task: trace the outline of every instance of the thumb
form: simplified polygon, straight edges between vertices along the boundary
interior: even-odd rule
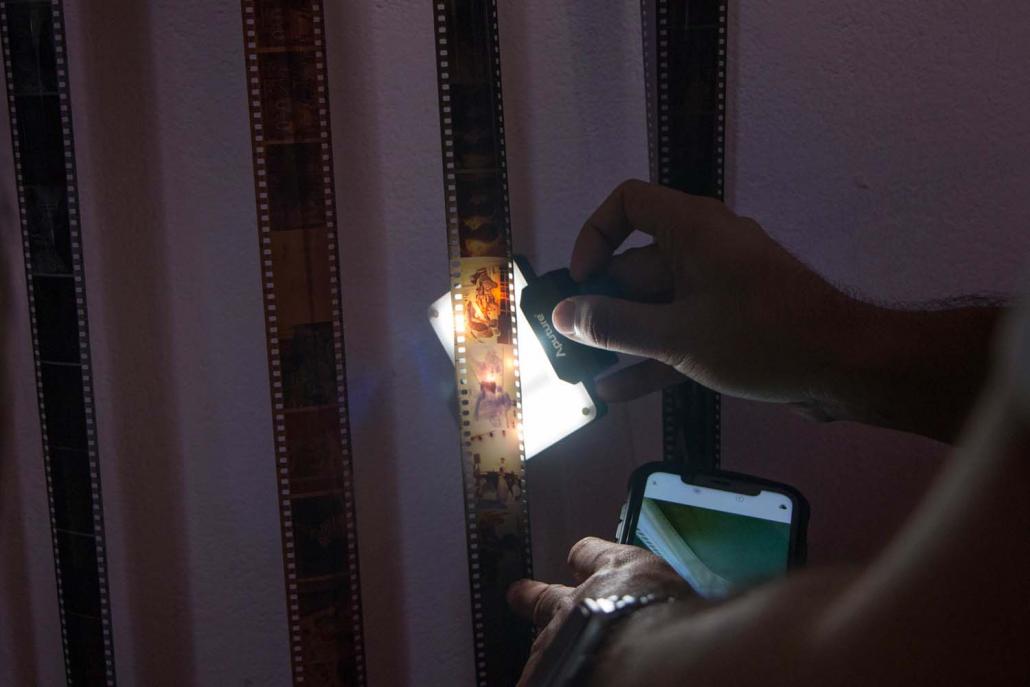
[[[668,304],[643,303],[600,296],[581,296],[562,300],[552,312],[552,321],[559,332],[570,339],[594,347],[656,359],[663,362],[671,359],[674,346],[672,324],[675,320]]]

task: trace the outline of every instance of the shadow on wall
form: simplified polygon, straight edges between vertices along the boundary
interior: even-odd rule
[[[91,225],[82,229],[99,248],[100,264],[86,265],[88,283],[95,284],[93,310],[103,301],[104,340],[112,363],[105,380],[98,375],[98,387],[104,383],[110,411],[101,414],[101,465],[116,479],[105,482],[116,647],[119,657],[120,679],[137,684],[193,684],[194,678],[182,468],[184,457],[178,449],[176,409],[170,366],[172,334],[169,281],[162,248],[174,240],[162,223],[161,168],[155,86],[153,80],[151,22],[147,4],[129,0],[107,0],[81,12],[83,55],[78,81],[90,84],[88,127],[77,136],[88,138],[93,157],[87,163],[96,172],[92,198],[84,199],[84,206],[95,208]],[[115,588],[123,580],[128,588]]]

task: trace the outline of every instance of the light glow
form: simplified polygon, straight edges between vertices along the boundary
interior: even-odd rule
[[[552,367],[545,351],[530,326],[519,305],[521,294],[527,283],[516,264],[515,269],[515,307],[517,315],[517,332],[523,335],[519,339],[518,361],[512,363],[519,369],[523,415],[519,432],[524,441],[526,459],[531,458],[592,421],[597,413],[596,407],[583,383],[571,384],[560,379]],[[454,358],[454,335],[464,333],[464,315],[454,313],[450,293],[442,295],[429,309],[430,321],[441,343],[453,362]]]

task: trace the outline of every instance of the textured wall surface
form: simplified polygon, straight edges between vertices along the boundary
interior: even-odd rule
[[[1030,248],[1030,72],[1026,68],[1026,47],[1030,42],[1030,6],[1016,2],[993,3],[990,10],[950,1],[871,4],[854,2],[742,3],[731,16],[729,200],[738,212],[757,218],[776,239],[832,280],[867,297],[889,302],[918,302],[974,293],[1005,293],[1015,288]],[[916,503],[946,453],[943,447],[922,439],[849,425],[817,426],[779,409],[731,401],[725,410],[725,464],[796,483],[813,503],[809,550],[813,561],[857,561],[876,551]]]
[[[289,672],[251,164],[238,2],[111,0],[86,7],[66,2],[100,433],[119,679],[123,685],[283,685]],[[730,57],[730,201],[813,266],[847,287],[882,300],[907,301],[1012,289],[1030,246],[1030,75],[1020,54],[1030,42],[1030,6],[1008,1],[978,15],[958,1],[898,3],[873,11],[864,2],[732,3]],[[457,434],[450,405],[451,370],[425,319],[426,306],[447,287],[431,5],[423,2],[332,2],[327,7],[329,63],[360,548],[371,686],[471,684],[473,671]],[[501,2],[501,35],[515,247],[544,269],[562,265],[582,220],[618,180],[647,174],[637,2]],[[60,684],[62,669],[9,140],[0,135],[0,382],[0,684]],[[728,401],[724,414],[724,464],[792,482],[812,501],[811,558],[820,561],[858,561],[872,555],[912,508],[945,453],[933,442],[850,426],[817,426],[774,408]],[[630,467],[659,456],[658,403],[654,397],[613,410],[601,423],[535,459],[529,466],[536,571],[547,578],[561,576],[565,550],[581,535],[611,533]]]

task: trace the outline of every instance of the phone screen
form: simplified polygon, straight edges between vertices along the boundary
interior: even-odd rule
[[[668,562],[703,598],[720,598],[738,590],[783,574],[788,568],[793,503],[789,497],[777,492],[764,490],[754,496],[686,483],[676,474],[656,472],[648,476],[632,543],[648,549]]]

